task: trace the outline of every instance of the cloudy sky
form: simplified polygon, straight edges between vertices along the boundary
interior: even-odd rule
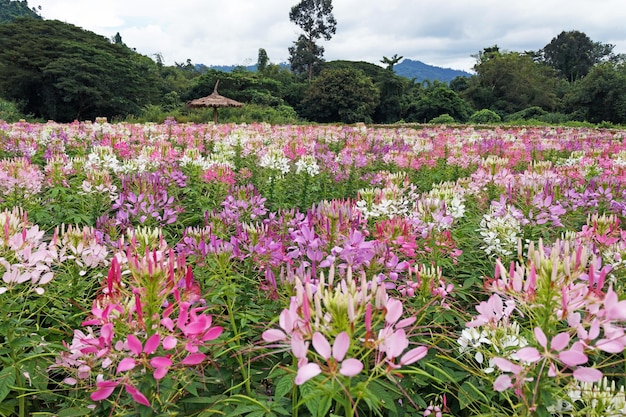
[[[470,56],[496,43],[502,51],[540,50],[562,31],[578,30],[588,35],[593,41],[614,44],[616,53],[626,53],[626,9],[622,0],[440,0],[436,1],[414,0],[333,0],[334,15],[338,23],[336,33],[329,42],[319,42],[325,49],[324,59],[359,60],[379,64],[383,56],[391,57],[395,54],[446,68],[470,70],[476,60]],[[257,62],[259,48],[265,48],[272,63],[287,62],[288,48],[299,35],[298,28],[288,20],[289,10],[300,0],[29,0],[30,7],[41,7],[41,15],[46,19],[56,19],[79,26],[110,38],[119,32],[127,45],[148,56],[160,53],[168,66],[190,60],[195,64],[216,65],[251,65]]]

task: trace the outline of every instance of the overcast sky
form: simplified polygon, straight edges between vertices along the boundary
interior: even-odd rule
[[[333,0],[334,14],[337,21],[337,32],[329,42],[319,42],[325,49],[325,60],[345,59],[379,64],[383,56],[391,57],[396,54],[432,65],[470,71],[476,60],[470,56],[496,43],[503,51],[540,50],[562,31],[578,30],[588,35],[593,41],[614,44],[616,53],[626,53],[626,8],[623,0],[440,0],[436,1],[414,0]],[[256,63],[259,48],[265,48],[272,63],[288,62],[288,48],[299,35],[299,28],[289,21],[289,10],[300,0],[29,0],[29,7],[41,7],[41,17],[67,22],[110,38],[119,32],[127,45],[148,56],[160,53],[166,64],[183,63],[190,59],[194,64],[217,65],[251,65]]]

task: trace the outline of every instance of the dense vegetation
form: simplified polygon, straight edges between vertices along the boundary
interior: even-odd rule
[[[23,1],[2,1],[0,5],[0,89],[0,119],[14,121],[20,118],[61,121],[92,120],[99,115],[118,120],[163,122],[169,116],[181,121],[205,122],[211,120],[209,111],[187,110],[185,102],[211,93],[218,78],[221,94],[246,103],[242,109],[223,109],[219,120],[239,122],[265,121],[270,123],[321,122],[365,123],[428,122],[436,119],[467,123],[475,112],[489,110],[497,115],[488,119],[509,122],[536,120],[543,123],[587,122],[606,125],[626,124],[626,68],[623,57],[613,54],[613,45],[593,41],[584,33],[577,31],[562,32],[539,51],[514,52],[501,50],[495,45],[477,53],[473,76],[455,78],[449,82],[416,80],[397,75],[393,69],[402,57],[383,58],[386,68],[371,63],[347,61],[324,62],[322,48],[314,42],[319,39],[330,39],[336,25],[330,2],[302,1],[289,18],[304,31],[289,49],[291,69],[273,63],[261,47],[255,71],[240,66],[230,73],[187,62],[166,66],[162,56],[146,57],[125,45],[119,32],[110,40],[72,25],[52,20],[44,20]],[[307,13],[320,13],[326,20],[325,26],[311,27]],[[350,72],[350,83],[343,86],[338,82]],[[356,84],[361,93],[354,94]]]

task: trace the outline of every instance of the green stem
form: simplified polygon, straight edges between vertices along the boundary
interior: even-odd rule
[[[234,313],[235,300],[228,297],[225,304],[227,308],[231,326],[235,340],[239,341],[240,337]],[[240,349],[236,355],[236,359],[239,365],[246,389],[247,396],[251,396],[251,384],[248,371],[245,365]]]

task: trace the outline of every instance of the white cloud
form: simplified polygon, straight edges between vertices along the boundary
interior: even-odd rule
[[[615,52],[626,53],[626,11],[621,0],[594,1],[532,0],[513,2],[498,0],[441,0],[437,2],[410,0],[334,0],[334,14],[337,21],[337,32],[329,42],[323,42],[326,59],[362,60],[378,64],[382,57],[396,54],[433,65],[469,70],[476,61],[470,56],[495,43],[503,50],[515,51],[538,50],[547,44],[563,30],[578,30],[587,34],[593,41],[615,44]],[[42,6],[42,16],[47,19],[58,19],[111,38],[118,31],[127,45],[146,55],[161,53],[167,65],[188,60],[209,65],[243,65],[256,63],[259,48],[265,48],[272,62],[285,62],[288,58],[288,48],[298,36],[298,28],[287,18],[291,8],[298,0],[232,0],[228,2],[215,0],[118,0],[96,1],[74,0],[31,0],[31,7]]]

